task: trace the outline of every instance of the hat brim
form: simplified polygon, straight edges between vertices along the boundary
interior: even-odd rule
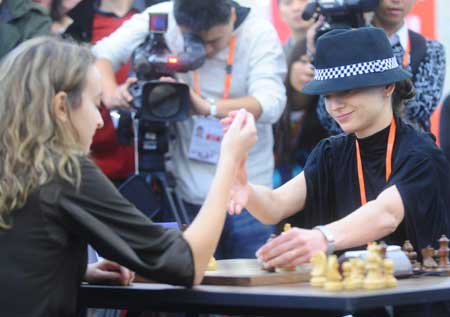
[[[396,68],[380,73],[376,73],[364,74],[347,77],[324,80],[313,80],[304,86],[301,93],[312,95],[321,95],[355,89],[387,85],[396,82],[412,78],[412,73],[400,68]]]

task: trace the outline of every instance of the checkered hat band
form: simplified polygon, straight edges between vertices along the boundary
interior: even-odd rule
[[[315,69],[315,75],[314,80],[325,80],[343,78],[366,74],[379,73],[399,67],[396,57],[384,59],[342,66],[332,68],[320,69]]]

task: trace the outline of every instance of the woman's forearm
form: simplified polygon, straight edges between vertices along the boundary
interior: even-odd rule
[[[334,237],[336,245],[336,249],[346,249],[366,244],[373,241],[381,239],[395,231],[404,218],[404,209],[400,194],[394,185],[387,189],[380,194],[377,199],[371,201],[356,210],[347,216],[335,222],[331,223],[326,226],[332,233]]]
[[[200,284],[207,266],[208,262],[216,247],[220,237],[226,216],[226,207],[229,197],[229,193],[235,174],[237,163],[229,158],[221,157],[217,170],[206,199],[196,218],[184,233],[184,236],[190,245],[194,256],[195,272],[195,284]]]
[[[303,172],[298,175],[282,186],[276,189],[271,189],[263,186],[251,185],[249,199],[246,208],[260,221],[267,224],[275,224],[288,217],[304,209],[307,192],[305,174]]]
[[[275,207],[276,203],[276,197],[273,193],[273,190],[267,187],[258,185],[249,185],[250,189],[249,199],[246,207],[252,215],[256,218],[261,222],[265,224],[275,224],[282,220],[281,216],[278,211],[281,209]]]

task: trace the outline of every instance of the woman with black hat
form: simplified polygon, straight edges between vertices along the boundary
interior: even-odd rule
[[[325,139],[318,144],[311,154],[302,173],[280,188],[273,190],[247,183],[245,170],[241,169],[233,189],[229,209],[231,213],[239,213],[244,206],[263,223],[276,223],[300,210],[304,216],[307,229],[294,228],[260,248],[257,253],[267,267],[287,267],[307,262],[316,251],[332,252],[362,246],[371,241],[382,239],[389,244],[401,245],[406,240],[410,240],[418,251],[430,244],[435,245],[442,234],[450,235],[450,222],[448,210],[450,195],[450,169],[447,161],[430,136],[415,130],[400,119],[399,113],[404,100],[413,97],[409,73],[400,68],[387,38],[382,29],[374,28],[362,28],[354,30],[344,29],[332,30],[319,38],[317,44],[315,78],[302,89],[307,94],[326,95],[326,109],[346,133]],[[232,116],[224,121],[231,123]]]

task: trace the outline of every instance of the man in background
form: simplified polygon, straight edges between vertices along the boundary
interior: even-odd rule
[[[143,42],[148,32],[148,16],[149,12],[168,13],[169,27],[165,35],[166,41],[172,52],[177,53],[183,49],[183,33],[193,33],[202,39],[206,53],[206,60],[202,67],[193,72],[176,76],[191,87],[191,110],[195,115],[173,126],[176,137],[172,147],[173,172],[177,181],[177,191],[192,217],[197,213],[205,198],[216,168],[216,162],[221,136],[221,126],[217,119],[227,116],[229,112],[243,108],[252,113],[257,120],[258,141],[249,154],[247,163],[248,177],[252,183],[271,186],[274,163],[272,150],[273,146],[272,124],[277,121],[284,108],[286,99],[283,81],[286,71],[285,58],[275,30],[268,20],[256,16],[250,8],[244,7],[233,1],[223,0],[177,0],[150,7],[141,14],[137,14],[109,37],[99,42],[93,49],[99,60],[97,64],[103,75],[103,102],[115,106],[128,106],[132,98],[127,89],[127,85],[117,86],[114,80],[114,71],[127,61],[136,47]],[[238,217],[228,217],[216,254],[216,258],[253,258],[258,247],[263,244],[274,230],[272,226],[263,225],[245,211]],[[206,146],[201,146],[202,140],[193,133],[200,124],[204,130],[204,135],[208,134],[214,136]]]
[[[306,33],[308,29],[314,22],[312,19],[307,21],[302,18],[303,12],[309,0],[278,0],[278,5],[280,13],[282,19],[288,26],[291,32],[291,35],[285,44],[283,48],[286,56],[297,42],[306,38]]]

